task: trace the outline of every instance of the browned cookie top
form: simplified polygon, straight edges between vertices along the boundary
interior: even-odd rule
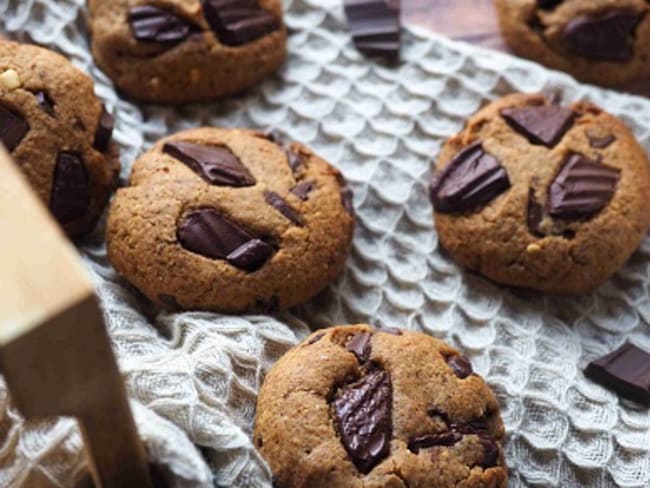
[[[223,312],[270,311],[291,307],[304,302],[316,294],[337,276],[342,269],[350,246],[354,224],[350,194],[340,173],[304,146],[297,144],[283,145],[253,131],[204,128],[179,133],[162,140],[135,163],[129,187],[119,190],[111,208],[107,233],[109,256],[116,269],[154,301],[170,308],[217,310]]]
[[[644,0],[495,0],[506,41],[517,54],[534,59],[551,67],[569,72],[579,78],[596,84],[613,85],[650,75],[650,67],[647,62],[650,51],[650,20],[647,15],[650,10],[650,3]]]
[[[432,184],[431,197],[436,211],[435,220],[441,243],[459,262],[499,282],[557,293],[582,293],[592,290],[612,275],[638,247],[650,226],[650,168],[646,154],[621,121],[588,103],[577,103],[567,107],[546,100],[540,95],[513,94],[490,104],[473,116],[463,131],[447,142],[438,159],[438,172]]]
[[[111,143],[113,119],[95,95],[92,80],[58,54],[40,47],[0,40],[0,139],[10,152],[39,196],[70,235],[76,236],[90,231],[102,211],[116,180],[119,167],[117,147]]]
[[[277,0],[89,0],[89,28],[92,33],[92,50],[98,64],[125,94],[145,101],[175,104],[218,99],[243,91],[266,77],[282,63],[286,55],[286,30],[283,24],[281,2]]]
[[[335,327],[318,331],[288,353],[275,365],[266,378],[258,399],[254,443],[271,467],[277,488],[408,487],[467,488],[506,487],[507,477],[502,445],[504,430],[495,396],[482,379],[474,373],[469,360],[447,345],[427,335],[397,330],[375,330],[365,325]]]

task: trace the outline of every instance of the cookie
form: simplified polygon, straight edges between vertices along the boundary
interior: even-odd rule
[[[269,372],[259,393],[254,433],[255,446],[270,465],[276,488],[356,488],[368,487],[505,488],[508,479],[503,450],[504,429],[495,395],[480,377],[473,372],[470,361],[448,345],[427,335],[393,329],[375,330],[365,324],[330,328],[316,332],[280,359]]]
[[[334,280],[343,268],[350,247],[354,224],[351,195],[340,172],[300,144],[280,144],[255,131],[204,128],[182,132],[162,140],[135,163],[129,187],[119,190],[111,206],[107,228],[108,256],[116,269],[154,302],[171,309],[201,309],[232,313],[256,311],[270,312],[288,308],[306,302]]]
[[[103,211],[109,196],[116,183],[119,170],[119,149],[111,142],[113,118],[95,95],[92,80],[60,55],[40,47],[0,40],[0,139],[23,172],[40,198],[70,236],[80,236],[90,231]]]
[[[516,54],[539,62],[549,67],[567,72],[581,80],[599,85],[612,86],[650,76],[650,64],[646,61],[650,55],[650,3],[644,0],[495,0],[502,32],[508,45]]]
[[[281,0],[168,0],[164,1],[102,0],[88,0],[88,21],[92,39],[92,51],[97,63],[124,94],[143,101],[168,104],[179,104],[220,99],[243,91],[258,83],[277,69],[286,57],[286,29],[283,23]]]
[[[514,94],[490,104],[471,117],[463,131],[446,142],[438,158],[438,170],[431,187],[431,197],[435,210],[435,221],[440,243],[459,263],[500,283],[558,294],[578,294],[590,292],[613,275],[639,246],[650,227],[650,166],[645,152],[622,122],[594,105],[582,102],[565,107],[548,101],[541,95]]]

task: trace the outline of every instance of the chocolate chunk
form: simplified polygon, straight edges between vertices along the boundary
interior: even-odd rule
[[[594,381],[616,392],[622,396],[643,404],[650,405],[650,353],[647,352],[628,342],[615,351],[601,358],[590,363],[585,370],[585,375]]]
[[[510,182],[507,172],[495,157],[484,151],[481,143],[477,142],[459,152],[433,180],[431,191],[431,198],[436,211],[442,213],[455,213],[475,209],[490,202],[510,187]]]
[[[133,35],[138,41],[150,42],[154,42],[173,45],[181,42],[188,38],[191,34],[199,29],[189,21],[159,7],[148,5],[133,6],[129,11],[128,18]]]
[[[265,201],[273,207],[290,221],[299,226],[304,226],[304,220],[302,216],[281,197],[281,196],[274,192],[267,191],[264,193]]]
[[[446,358],[447,362],[459,379],[463,379],[473,374],[473,369],[471,363],[467,357],[460,355],[454,355]]]
[[[0,107],[0,139],[10,153],[17,147],[30,129],[30,127],[26,120],[20,115],[1,106]]]
[[[346,185],[341,190],[341,201],[344,208],[350,215],[354,215],[354,208],[353,203],[354,195],[352,190]]]
[[[422,449],[424,449],[439,446],[452,446],[459,442],[463,437],[460,433],[453,431],[449,431],[445,432],[432,434],[426,434],[415,438],[410,441],[408,445],[408,450],[417,454]]]
[[[389,373],[380,369],[375,369],[354,383],[343,387],[334,401],[334,411],[339,435],[344,448],[357,468],[362,473],[367,474],[390,453],[390,443],[392,436],[392,387]]]
[[[485,416],[466,423],[453,423],[449,424],[449,428],[464,435],[476,435],[480,436],[487,435],[489,428]]]
[[[484,469],[488,469],[497,465],[500,457],[500,449],[497,443],[491,436],[487,435],[480,435],[479,438],[484,450],[483,457],[482,461],[478,464]]]
[[[114,116],[108,112],[102,104],[102,111],[99,118],[97,127],[95,132],[95,136],[93,146],[97,151],[103,152],[107,150],[112,136],[115,122]]]
[[[501,115],[511,127],[525,137],[533,144],[540,144],[551,148],[557,145],[562,138],[572,126],[575,117],[575,113],[569,109],[556,105],[543,105],[539,106],[513,107],[500,110]]]
[[[185,249],[211,259],[226,259],[234,266],[247,271],[254,271],[263,265],[273,253],[273,248],[268,244],[254,237],[238,225],[232,222],[213,209],[200,209],[187,215],[179,226],[178,233],[179,242]]]
[[[542,235],[541,225],[544,218],[545,212],[543,207],[536,199],[534,190],[530,187],[529,194],[527,220],[528,227],[531,234],[538,236]]]
[[[226,259],[234,266],[249,272],[254,272],[264,265],[272,255],[274,251],[272,247],[267,243],[259,239],[254,239],[239,247],[228,255]]]
[[[568,156],[559,173],[551,185],[549,192],[549,212],[551,216],[564,219],[582,219],[591,217],[600,211],[608,204],[615,192],[621,171],[587,159],[584,155],[573,153]]]
[[[311,345],[321,340],[325,335],[326,334],[322,332],[313,336],[307,343],[309,345]]]
[[[175,141],[164,144],[163,152],[184,163],[207,182],[214,185],[226,185],[236,187],[252,186],[256,184],[256,180],[235,154],[226,147],[206,145],[180,141]]]
[[[90,204],[89,183],[87,173],[82,159],[79,154],[68,152],[60,152],[57,158],[50,201],[50,209],[52,213],[60,223],[67,224],[84,218]]]
[[[394,59],[398,57],[401,43],[400,32],[400,0],[345,0],[344,5],[349,27],[356,47],[359,51],[371,56],[378,56],[388,59]]]
[[[288,163],[294,173],[295,173],[304,166],[305,166],[308,159],[306,155],[299,151],[289,145],[285,145],[284,148]]]
[[[260,7],[257,0],[201,0],[205,17],[208,23],[221,43],[230,46],[239,46],[251,42],[280,29],[281,24],[274,14]]]
[[[302,200],[307,201],[311,192],[315,189],[315,183],[308,181],[298,183],[292,190],[291,188],[291,193],[292,193]]]
[[[371,353],[371,340],[372,334],[367,332],[360,332],[353,335],[347,345],[346,349],[354,354],[359,362],[362,363],[366,362],[369,358]]]
[[[612,144],[617,140],[615,136],[611,134],[603,137],[595,137],[588,135],[587,136],[589,140],[591,147],[598,149],[604,149],[608,147]]]
[[[630,61],[634,54],[633,43],[634,31],[640,19],[640,14],[636,12],[623,10],[610,10],[596,16],[580,16],[569,21],[563,32],[563,38],[568,50],[589,59],[602,61],[625,62]]]
[[[51,117],[55,116],[54,108],[54,104],[53,102],[45,91],[39,91],[35,93],[35,96],[40,108]]]
[[[537,6],[542,9],[549,10],[553,9],[559,5],[564,1],[562,0],[537,0]]]

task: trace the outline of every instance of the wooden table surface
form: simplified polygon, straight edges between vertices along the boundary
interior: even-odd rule
[[[402,0],[402,15],[405,22],[427,28],[451,38],[490,48],[507,52],[508,50],[501,37],[495,10],[493,0]],[[642,80],[623,87],[619,90],[643,96],[650,97],[650,80]]]

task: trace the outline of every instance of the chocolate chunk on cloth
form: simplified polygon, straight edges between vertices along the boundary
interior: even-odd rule
[[[372,56],[377,56],[392,60],[396,59],[399,55],[401,43],[400,28],[400,13],[401,7],[400,0],[344,0],[344,7],[352,37],[356,48],[363,53]]]
[[[239,46],[256,40],[281,28],[281,23],[272,13],[261,8],[257,0],[201,0],[205,17],[217,37],[223,44],[231,46]]]
[[[505,169],[497,159],[485,151],[479,141],[460,151],[444,168],[441,172],[434,177],[431,190],[431,199],[436,211],[443,213],[453,213],[473,210],[488,203],[505,191],[510,187],[510,181]]]
[[[501,115],[512,128],[521,134],[534,144],[541,144],[551,148],[556,146],[569,129],[572,127],[575,115],[572,110],[553,104],[552,105],[530,106],[506,108],[501,111]]]
[[[224,217],[214,209],[201,209],[188,214],[179,226],[178,233],[178,240],[184,248],[190,251],[212,259],[225,259],[233,265],[243,270],[251,272],[257,270],[270,258],[274,251],[272,246],[253,236],[241,227]]]
[[[185,164],[206,181],[215,185],[226,185],[236,187],[252,186],[256,184],[256,180],[250,172],[234,154],[231,150],[225,147],[199,144],[181,141],[173,141],[165,144],[162,151]]]
[[[615,351],[590,363],[584,372],[587,377],[626,398],[650,406],[650,353],[628,342]]]
[[[599,212],[608,204],[615,192],[620,176],[620,171],[588,159],[583,155],[575,153],[569,156],[551,185],[549,192],[549,199],[548,206],[550,215],[557,218],[566,219],[577,219],[588,218]]]
[[[28,122],[20,115],[4,107],[0,106],[0,139],[10,153],[17,147],[30,129]]]
[[[376,369],[354,383],[343,387],[334,402],[334,410],[341,441],[356,467],[362,473],[367,473],[389,454],[392,435],[392,387],[390,378],[387,372],[380,369]]]
[[[634,54],[633,47],[633,36],[635,28],[640,19],[640,14],[634,11],[622,10],[608,10],[601,14],[593,16],[581,16],[571,20],[566,26],[563,35],[564,41],[569,51],[594,60],[618,62],[625,62],[630,60]]]
[[[128,16],[133,36],[137,40],[143,42],[154,42],[162,44],[177,44],[188,38],[192,32],[197,31],[197,27],[187,20],[171,12],[156,6],[148,5],[133,6],[129,11]]]

